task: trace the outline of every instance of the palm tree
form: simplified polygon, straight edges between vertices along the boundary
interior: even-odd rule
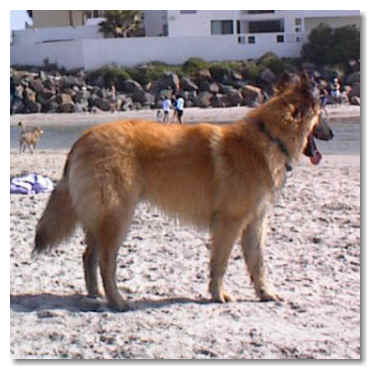
[[[100,28],[100,32],[104,33],[104,37],[111,37],[115,38],[132,36],[140,27],[141,23],[141,11],[137,10],[108,10],[104,12],[105,21],[99,23]]]

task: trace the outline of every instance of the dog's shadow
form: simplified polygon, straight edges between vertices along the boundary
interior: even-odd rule
[[[105,300],[90,298],[80,294],[68,295],[46,294],[34,294],[10,295],[10,310],[16,312],[35,312],[33,311],[52,316],[51,310],[64,310],[72,312],[100,312],[100,313],[109,311],[113,312],[115,311],[109,308]],[[159,309],[171,306],[172,305],[196,304],[200,305],[215,304],[215,302],[209,299],[192,299],[180,297],[174,297],[155,300],[151,299],[128,301],[129,306],[128,311],[135,311],[149,309]]]

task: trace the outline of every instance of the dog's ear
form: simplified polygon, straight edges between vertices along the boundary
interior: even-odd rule
[[[284,92],[292,82],[292,77],[288,72],[284,71],[281,75],[279,79],[274,88],[275,91],[275,95],[278,95]]]
[[[304,96],[313,100],[314,102],[319,99],[320,93],[320,91],[317,84],[314,79],[309,76],[307,72],[302,72],[300,76],[300,88],[301,92]]]

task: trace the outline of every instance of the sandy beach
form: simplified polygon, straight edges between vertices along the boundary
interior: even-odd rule
[[[332,154],[324,156],[319,166],[312,166],[305,156],[288,176],[287,182],[271,215],[265,253],[270,280],[284,301],[260,303],[255,295],[245,267],[239,244],[234,247],[225,278],[225,287],[239,300],[226,304],[210,303],[207,289],[208,283],[209,235],[177,224],[143,203],[138,207],[128,236],[120,250],[117,267],[117,279],[121,292],[131,304],[131,310],[124,313],[113,312],[104,304],[86,304],[82,265],[83,238],[80,230],[67,242],[51,253],[35,260],[31,259],[35,227],[50,194],[10,195],[10,351],[13,359],[361,359],[360,322],[360,137],[357,130],[348,142],[352,149],[342,153],[336,138],[331,142]],[[45,127],[52,125],[90,125],[123,118],[155,119],[155,110],[103,114],[36,114],[11,116],[11,126],[22,120],[27,124]],[[9,173],[13,176],[26,172],[34,172],[47,176],[56,182],[60,179],[68,148],[61,150],[37,150],[35,154],[18,154],[18,148],[11,148]],[[237,120],[247,113],[248,107],[223,109],[185,109],[184,121],[189,124],[201,121],[226,122]],[[350,122],[360,124],[360,109],[356,106],[328,107],[333,130],[340,123]]]

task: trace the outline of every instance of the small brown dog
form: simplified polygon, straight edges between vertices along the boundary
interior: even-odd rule
[[[21,120],[18,124],[18,125],[21,129],[21,131],[19,139],[19,147],[20,153],[25,152],[26,148],[27,146],[32,154],[33,153],[36,147],[36,146],[44,132],[41,128],[37,127],[27,129],[22,121]]]

